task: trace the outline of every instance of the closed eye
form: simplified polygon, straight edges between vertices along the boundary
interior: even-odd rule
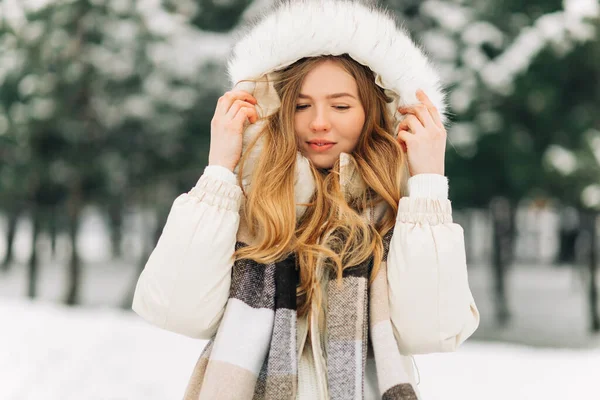
[[[296,110],[299,111],[307,109],[310,106],[307,104],[299,104],[296,106]]]
[[[336,108],[338,110],[346,110],[350,108],[350,106],[334,106],[334,108]]]

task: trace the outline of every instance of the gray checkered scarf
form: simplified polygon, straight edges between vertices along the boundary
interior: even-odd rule
[[[283,261],[265,265],[249,260],[235,261],[233,268],[230,295],[218,332],[207,344],[196,365],[186,391],[184,400],[260,400],[292,400],[296,398],[298,362],[296,344],[296,286],[298,282],[295,257],[292,255]],[[328,385],[329,398],[335,400],[363,399],[364,377],[369,336],[374,355],[381,398],[385,400],[416,400],[417,396],[403,369],[399,351],[392,330],[389,311],[386,261],[392,231],[384,237],[384,257],[375,280],[369,286],[368,281],[373,263],[371,259],[359,265],[344,270],[341,286],[334,282],[327,286],[327,338],[326,342]]]

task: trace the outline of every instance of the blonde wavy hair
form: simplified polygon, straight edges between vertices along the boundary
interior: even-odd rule
[[[255,239],[254,244],[236,250],[235,259],[251,259],[261,263],[275,262],[283,259],[293,252],[297,254],[300,282],[297,289],[298,315],[306,315],[313,300],[321,307],[319,283],[323,272],[336,273],[339,282],[344,269],[362,263],[372,256],[374,266],[370,278],[375,276],[383,254],[382,237],[394,226],[403,183],[406,175],[405,155],[396,139],[392,135],[392,123],[386,105],[390,100],[381,88],[375,84],[373,72],[346,55],[303,58],[279,72],[274,86],[282,102],[279,110],[268,117],[265,128],[249,146],[240,160],[240,178],[251,149],[258,139],[264,140],[264,148],[254,168],[243,211],[250,233]],[[297,221],[294,191],[296,159],[298,148],[294,125],[294,115],[298,96],[305,77],[315,66],[327,60],[334,61],[354,78],[357,84],[359,97],[365,111],[365,121],[358,143],[352,153],[354,166],[365,182],[367,189],[359,196],[346,200],[340,186],[339,161],[328,171],[311,166],[316,185],[316,190],[302,217]],[[381,202],[387,203],[385,215],[373,224],[360,214]]]

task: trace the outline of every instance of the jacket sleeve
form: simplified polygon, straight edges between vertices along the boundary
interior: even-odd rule
[[[459,225],[452,222],[450,201],[443,195],[436,197],[427,192],[424,198],[414,194],[411,188],[411,197],[405,197],[401,199],[395,228],[391,239],[387,262],[390,312],[394,332],[401,352],[405,355],[455,351],[479,326],[479,314],[469,287],[467,271],[463,231]]]
[[[145,320],[161,328],[195,338],[208,339],[215,333],[222,317],[229,293],[236,237],[240,219],[239,212],[242,195],[241,189],[237,185],[210,174],[207,169],[191,192],[180,195],[174,202],[160,238],[137,282],[132,309]]]

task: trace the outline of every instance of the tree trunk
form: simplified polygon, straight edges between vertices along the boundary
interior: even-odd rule
[[[492,258],[491,262],[493,271],[495,304],[496,310],[496,322],[502,327],[507,325],[510,319],[510,314],[506,292],[506,277],[508,268],[512,260],[512,245],[514,233],[513,226],[514,214],[510,202],[504,198],[497,197],[492,200],[490,206],[492,221],[493,241]]]
[[[8,225],[6,233],[6,237],[7,249],[2,265],[2,271],[8,271],[12,262],[14,258],[13,247],[14,240],[19,217],[21,211],[15,208],[9,213],[8,218]]]
[[[108,207],[109,225],[111,240],[113,258],[121,258],[123,254],[121,245],[122,241],[123,217],[123,205],[120,200],[122,199],[118,199],[111,201]]]
[[[600,314],[598,308],[598,245],[597,241],[598,213],[594,211],[590,240],[591,244],[589,264],[589,274],[590,272],[589,289],[590,314],[591,322],[591,330],[595,333],[600,332]],[[597,58],[600,54],[600,27],[600,19],[596,18],[596,38],[595,53]],[[596,93],[596,100],[600,100],[600,84],[595,81]],[[597,130],[600,126],[600,118],[596,112],[595,117],[594,125]],[[600,71],[598,71],[597,76],[600,77]]]
[[[587,218],[588,222],[586,223],[590,234],[590,252],[588,265],[589,271],[589,288],[588,295],[590,315],[590,327],[592,332],[595,333],[600,332],[600,314],[598,304],[598,244],[597,225],[598,215],[595,213],[590,213]]]
[[[75,305],[79,303],[79,293],[81,273],[81,261],[78,253],[77,244],[77,236],[78,236],[82,205],[80,187],[77,183],[71,192],[68,204],[68,228],[71,245],[71,250],[72,250],[68,268],[68,287],[65,302],[68,305]]]
[[[31,253],[28,264],[28,287],[27,294],[29,298],[35,298],[37,294],[37,287],[39,264],[39,260],[37,248],[37,241],[39,234],[41,223],[41,219],[42,217],[40,212],[36,205],[34,205],[31,215],[32,221],[32,246]]]
[[[564,207],[560,214],[559,244],[559,250],[556,261],[558,264],[573,266],[577,261],[577,242],[580,232],[580,216],[577,210],[572,207]]]
[[[50,238],[51,249],[51,253],[52,257],[56,257],[56,253],[57,249],[56,247],[57,243],[58,227],[58,216],[57,218],[58,210],[55,206],[53,210],[48,217],[48,230]]]

